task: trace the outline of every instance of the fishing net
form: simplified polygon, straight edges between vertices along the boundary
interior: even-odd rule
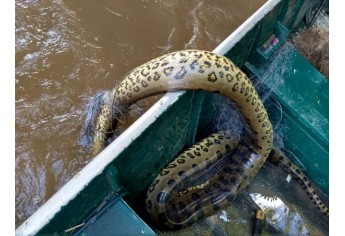
[[[245,191],[237,197],[229,207],[220,211],[215,215],[205,218],[186,228],[178,231],[169,231],[157,229],[155,225],[150,223],[148,215],[142,214],[141,215],[155,232],[159,235],[252,235],[256,211],[258,209],[262,209],[266,215],[266,219],[263,224],[262,235],[328,235],[329,227],[328,222],[328,218],[318,211],[311,202],[302,188],[293,178],[273,164],[267,161]],[[258,71],[259,78],[251,78],[267,110],[275,109],[275,117],[270,117],[274,131],[274,146],[279,149],[284,149],[284,135],[288,127],[282,121],[283,112],[280,103],[271,96],[277,87],[284,83],[282,80],[284,72],[292,69],[288,61],[291,44],[285,44],[276,54],[273,58],[272,62]],[[203,130],[203,136],[219,130],[226,131],[234,138],[240,139],[243,132],[246,128],[245,123],[231,102],[216,93],[213,105],[216,113],[206,133]],[[104,93],[99,93],[95,98],[89,108],[88,116],[85,121],[83,134],[81,138],[81,143],[88,147],[91,142],[90,133],[93,128],[91,124],[104,95]],[[328,205],[328,196],[314,185],[318,194],[324,202]],[[285,149],[287,155],[291,157],[295,154]],[[267,82],[274,85],[267,88]]]
[[[178,231],[169,231],[158,229],[149,223],[158,235],[176,235],[180,236],[185,235],[252,235],[255,221],[256,210],[261,209],[265,212],[266,218],[263,224],[262,235],[328,235],[329,229],[328,217],[324,216],[311,202],[303,189],[295,179],[272,163],[267,161],[246,190],[236,198],[230,206],[214,215],[203,219],[189,227]],[[260,79],[256,78],[252,78],[255,86],[267,110],[275,108],[275,113],[279,112],[271,120],[274,130],[274,147],[284,150],[287,156],[293,157],[293,152],[284,149],[284,134],[288,128],[282,121],[282,109],[278,101],[271,96],[277,86],[281,85],[284,72],[291,69],[287,59],[290,55],[292,45],[288,43],[283,46],[273,58],[272,63],[266,66],[259,71]],[[233,137],[239,139],[246,128],[238,112],[234,107],[231,102],[221,96],[216,95],[214,107],[217,112],[209,129],[209,133],[219,130],[225,130]],[[314,184],[316,191],[325,204],[328,205],[328,196],[324,193]],[[275,85],[268,88],[264,85],[268,82]]]
[[[255,221],[256,210],[261,209],[265,212],[266,216],[261,235],[328,235],[329,227],[328,222],[328,218],[317,210],[306,196],[305,192],[294,179],[287,181],[288,175],[283,171],[277,168],[274,164],[267,162],[262,168],[244,193],[240,194],[229,207],[212,216],[205,218],[194,224],[184,229],[177,231],[168,231],[156,229],[154,225],[151,225],[158,235],[168,236],[173,235],[179,236],[188,235],[252,235]],[[328,196],[322,195],[326,201]]]

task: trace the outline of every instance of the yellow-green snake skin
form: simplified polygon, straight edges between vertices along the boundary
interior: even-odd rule
[[[120,115],[125,111],[127,107],[137,101],[152,95],[177,90],[204,90],[221,94],[233,102],[240,112],[247,123],[250,131],[250,139],[234,141],[224,133],[220,132],[212,135],[195,145],[179,156],[164,169],[160,173],[149,188],[146,201],[146,208],[155,223],[174,229],[185,227],[195,222],[199,219],[213,214],[220,209],[227,206],[250,182],[264,163],[271,152],[273,141],[273,133],[272,126],[266,111],[254,87],[248,77],[227,58],[211,52],[198,50],[185,50],[171,53],[152,60],[134,69],[108,94],[102,106],[102,112],[98,117],[93,146],[94,155],[98,153],[104,149]],[[323,210],[325,205],[319,205]]]

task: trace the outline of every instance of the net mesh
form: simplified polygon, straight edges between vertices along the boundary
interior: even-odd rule
[[[328,217],[325,216],[315,208],[302,188],[297,181],[293,179],[285,172],[270,162],[266,162],[262,168],[244,193],[240,194],[230,206],[214,215],[201,220],[191,226],[177,232],[160,230],[153,227],[158,235],[252,235],[255,218],[255,213],[257,209],[263,209],[266,215],[262,235],[328,235],[329,229]],[[284,149],[284,135],[288,128],[282,121],[282,108],[280,104],[272,95],[277,87],[281,86],[284,82],[282,81],[284,72],[292,69],[288,60],[292,45],[287,42],[274,56],[271,63],[266,65],[258,71],[259,79],[255,78],[251,78],[267,110],[274,109],[275,115],[271,120],[274,131],[274,146],[279,149]],[[231,102],[219,95],[216,95],[216,101],[213,106],[217,112],[212,122],[211,132],[219,130],[225,130],[233,137],[239,139],[246,128],[241,117]],[[324,193],[314,184],[316,190],[323,201],[328,205],[328,196]],[[286,154],[291,157],[295,154],[286,149]],[[274,85],[268,88],[264,84],[268,82]]]
[[[283,171],[277,168],[274,164],[267,162],[258,173],[244,193],[240,194],[229,207],[212,216],[205,218],[186,228],[178,231],[167,231],[154,228],[156,226],[151,226],[158,235],[170,236],[174,235],[178,236],[189,235],[252,235],[253,228],[255,220],[255,214],[257,209],[261,209],[266,213],[266,217],[261,235],[328,235],[329,227],[328,222],[328,218],[318,211],[309,200],[297,181],[293,179],[289,180],[288,175]],[[327,195],[321,194],[327,204]]]
[[[300,185],[294,179],[290,179],[286,173],[267,161],[244,193],[240,194],[229,207],[212,216],[203,219],[185,229],[177,231],[166,231],[155,228],[155,225],[151,225],[147,217],[143,216],[158,235],[252,235],[254,223],[255,213],[257,209],[263,209],[266,214],[266,218],[263,229],[262,235],[328,235],[329,228],[328,219],[315,208]],[[274,109],[275,117],[270,117],[274,131],[274,146],[279,149],[284,149],[284,135],[288,127],[282,123],[282,109],[280,103],[274,99],[272,95],[277,87],[283,84],[283,75],[286,70],[291,70],[288,60],[291,44],[285,44],[273,58],[272,62],[258,71],[259,79],[255,78],[251,78],[267,110],[269,111]],[[209,133],[220,130],[227,131],[233,138],[240,139],[243,132],[246,128],[245,123],[231,102],[219,95],[215,95],[214,109],[218,112],[216,113],[209,129]],[[89,106],[89,115],[86,120],[84,126],[84,130],[81,141],[84,146],[89,146],[91,142],[90,128],[96,112],[105,93],[100,93],[94,99],[92,105]],[[318,193],[326,204],[328,204],[328,196],[314,185]],[[268,82],[274,85],[268,88],[264,84]],[[287,152],[288,155],[294,155],[290,152]]]

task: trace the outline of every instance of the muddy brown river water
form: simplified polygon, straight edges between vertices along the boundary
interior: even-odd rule
[[[15,0],[15,158],[15,222],[16,228],[57,191],[93,158],[82,137],[82,132],[88,104],[97,92],[111,89],[131,69],[155,57],[172,51],[191,48],[212,50],[263,4],[265,0],[167,0],[100,0],[96,1],[86,0],[65,1],[61,0]],[[157,98],[148,99],[148,104],[152,104]]]

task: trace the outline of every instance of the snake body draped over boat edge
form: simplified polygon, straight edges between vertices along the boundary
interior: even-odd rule
[[[212,52],[197,50],[185,50],[171,53],[152,60],[134,69],[126,75],[119,85],[112,90],[104,100],[101,113],[98,117],[94,136],[93,149],[95,155],[104,149],[120,116],[125,112],[129,105],[149,96],[170,91],[185,90],[203,90],[219,93],[232,101],[248,125],[249,131],[245,140],[234,141],[223,132],[215,134],[195,145],[177,158],[161,171],[149,188],[146,201],[146,208],[155,223],[174,229],[183,228],[195,222],[199,219],[210,215],[229,204],[250,182],[264,163],[272,150],[273,140],[273,130],[267,112],[249,78],[227,58]],[[163,185],[161,189],[157,187]]]

